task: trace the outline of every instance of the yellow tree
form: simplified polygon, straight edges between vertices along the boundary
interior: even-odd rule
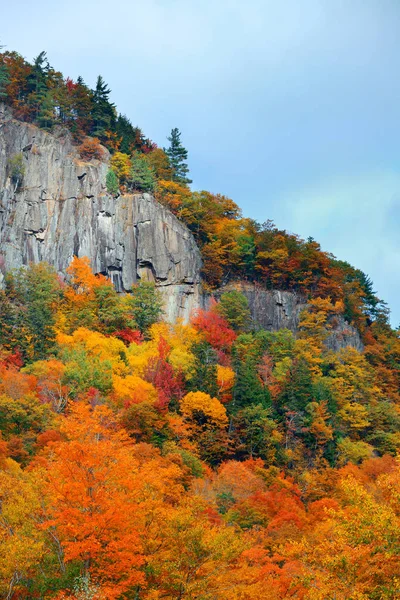
[[[24,580],[34,574],[37,567],[45,553],[45,542],[44,535],[37,526],[41,505],[41,496],[34,475],[24,472],[17,463],[10,459],[5,459],[1,465],[0,474],[0,591],[2,598],[10,599],[14,597],[18,590],[24,590]]]

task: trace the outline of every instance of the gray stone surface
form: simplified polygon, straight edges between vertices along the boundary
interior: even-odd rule
[[[154,280],[164,297],[166,317],[172,322],[179,318],[188,320],[192,312],[200,306],[207,306],[209,298],[202,295],[200,277],[201,258],[193,237],[184,224],[147,194],[126,195],[115,198],[107,194],[105,184],[108,160],[85,162],[80,159],[67,133],[60,131],[50,134],[29,124],[14,120],[10,112],[0,104],[0,266],[3,271],[33,262],[46,261],[55,266],[60,275],[64,274],[74,255],[89,257],[94,271],[109,276],[118,291],[126,291],[140,278]],[[265,289],[257,283],[237,282],[216,292],[216,296],[233,287],[242,291],[248,298],[252,315],[257,326],[272,331],[284,328],[297,332],[300,312],[306,307],[305,299],[292,292]],[[359,333],[342,319],[337,319],[332,333],[326,342],[327,347],[335,351],[349,345],[363,350]],[[25,173],[18,190],[9,177],[9,160],[20,152],[23,156]]]
[[[257,327],[270,331],[276,331],[283,328],[287,328],[297,334],[300,314],[307,306],[306,299],[294,292],[274,290],[268,290],[256,283],[236,282],[227,285],[217,291],[214,297],[218,298],[223,292],[235,289],[244,294],[249,302],[249,306],[253,320]],[[328,349],[336,352],[345,347],[351,346],[363,352],[363,345],[358,331],[341,317],[336,317],[331,321],[332,331],[325,341],[325,345]]]
[[[115,198],[106,193],[105,180],[108,167],[107,162],[83,162],[78,156],[69,136],[62,132],[49,134],[31,125],[14,120],[8,111],[0,107],[0,249],[5,269],[16,268],[31,262],[48,261],[63,275],[74,256],[89,256],[94,271],[109,276],[118,291],[128,290],[140,278],[154,280],[164,295],[167,318],[172,321],[178,318],[188,319],[192,310],[199,305],[199,292],[201,258],[193,237],[187,228],[148,194],[128,195]],[[9,159],[22,152],[25,173],[18,190],[9,177]]]

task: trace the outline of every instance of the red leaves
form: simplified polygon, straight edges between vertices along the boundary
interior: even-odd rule
[[[207,311],[200,309],[192,320],[192,324],[203,333],[207,342],[217,350],[226,350],[230,349],[237,336],[235,332],[230,328],[227,322],[215,309],[216,305],[215,301],[211,306],[210,310]]]
[[[157,389],[159,399],[155,407],[161,411],[165,411],[168,407],[170,401],[173,398],[180,400],[185,394],[185,385],[182,373],[175,373],[172,366],[167,362],[167,358],[170,348],[166,340],[161,336],[158,347],[159,356],[150,359],[145,374],[145,379],[152,384]]]
[[[131,343],[140,344],[143,342],[143,337],[140,331],[129,328],[125,328],[125,329],[114,332],[113,335],[115,337],[122,340],[127,346]]]

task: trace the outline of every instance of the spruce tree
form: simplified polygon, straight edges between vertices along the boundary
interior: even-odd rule
[[[171,129],[171,135],[167,138],[170,143],[169,149],[164,149],[169,158],[171,166],[173,170],[172,175],[172,180],[178,183],[185,184],[193,183],[187,176],[190,171],[186,162],[188,157],[188,152],[183,146],[180,140],[181,133],[178,128]]]
[[[2,64],[0,64],[0,101],[2,101],[7,95],[6,88],[9,83],[10,83],[8,71],[6,65]]]
[[[188,383],[189,387],[192,391],[201,391],[208,394],[212,397],[218,397],[217,366],[218,359],[216,351],[211,346],[211,345],[204,341],[195,344],[192,348],[192,352],[196,358],[195,363],[195,372]]]
[[[115,129],[116,116],[115,111],[115,107],[109,100],[109,96],[111,91],[100,74],[97,79],[95,91],[93,89],[93,99],[92,118],[93,120],[92,135],[100,139],[104,139],[106,131]]]
[[[144,156],[136,153],[132,157],[132,165],[131,169],[129,182],[133,189],[138,190],[145,192],[153,192],[155,185],[155,179],[154,174],[152,170],[149,166]]]
[[[234,355],[235,381],[233,391],[233,400],[229,409],[234,413],[249,406],[259,405],[264,409],[270,407],[271,403],[271,397],[268,387],[263,384],[257,372],[257,360],[250,354],[242,359]]]
[[[106,179],[106,184],[107,192],[112,195],[115,196],[118,194],[119,190],[119,180],[116,174],[110,169],[107,174]]]

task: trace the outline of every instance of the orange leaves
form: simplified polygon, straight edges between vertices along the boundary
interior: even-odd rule
[[[93,297],[93,292],[95,288],[104,285],[112,286],[112,282],[102,275],[94,275],[90,266],[90,260],[86,257],[79,258],[75,256],[67,270],[67,273],[70,278],[70,285],[65,293],[67,299],[78,302],[80,298],[81,303]]]
[[[82,142],[78,150],[81,157],[84,161],[90,161],[94,159],[102,161],[104,159],[105,153],[103,148],[100,143],[99,139],[95,137],[94,138],[88,137]]]
[[[45,473],[38,467],[43,480],[43,488],[46,501],[43,529],[55,528],[63,548],[66,561],[83,560],[95,580],[100,582],[107,598],[116,598],[130,587],[143,581],[143,576],[138,569],[143,563],[140,544],[140,519],[137,509],[137,490],[141,487],[138,475],[138,465],[131,452],[126,434],[117,430],[112,412],[101,406],[92,411],[87,405],[77,404],[72,407],[69,415],[62,424],[61,431],[66,441],[51,442],[51,450],[47,456],[47,467]]]

